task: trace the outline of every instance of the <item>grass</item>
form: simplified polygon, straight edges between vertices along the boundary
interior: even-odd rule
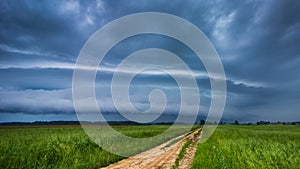
[[[224,126],[219,126],[211,138],[207,142],[198,144],[198,148],[191,169],[204,168],[248,168],[291,168],[295,169],[300,168],[300,125],[261,125],[255,126],[233,125],[222,125]]]
[[[77,128],[37,128],[1,129],[0,132],[1,137],[0,152],[1,156],[0,159],[0,168],[96,168],[107,165],[115,161],[122,159],[122,157],[112,154],[102,149],[92,142],[90,141],[81,128],[75,127]]]
[[[160,125],[154,126],[125,126],[117,128],[118,132],[128,136],[139,138],[133,140],[129,138],[120,137],[120,136],[113,135],[104,128],[100,130],[93,128],[88,129],[91,137],[96,136],[94,140],[102,146],[109,150],[111,152],[115,152],[121,154],[125,156],[131,156],[151,148],[155,146],[165,142],[175,137],[183,134],[187,132],[187,128],[191,126],[182,125],[178,125],[174,126],[166,131],[165,130],[170,126]],[[166,132],[162,135],[156,135],[164,132],[162,131]],[[156,137],[150,137],[154,135]],[[101,137],[98,136],[101,135]]]
[[[177,158],[176,158],[175,162],[172,166],[172,169],[175,169],[179,167],[179,163],[181,159],[182,160],[184,157],[186,153],[188,147],[192,144],[197,144],[195,143],[194,143],[190,140],[188,140],[190,139],[186,140],[180,151],[180,153],[179,153]],[[201,131],[197,132],[195,135],[194,133],[194,138],[198,137],[200,135]],[[194,126],[198,128],[199,127],[201,126]],[[194,129],[196,129],[195,127]]]
[[[290,168],[297,169],[300,165],[300,125],[263,125],[255,126],[233,125],[224,125],[218,127],[216,131],[210,139],[204,143],[199,144],[193,163],[192,168]],[[97,168],[111,164],[124,158],[106,151],[90,140],[83,130],[77,126],[65,126],[61,127],[55,126],[49,127],[39,127],[29,128],[25,127],[19,128],[0,128],[0,168],[73,168]],[[140,138],[148,138],[158,134],[166,130],[170,126],[159,125],[154,126],[124,126],[114,127],[118,131],[129,136]],[[170,138],[162,138],[149,144],[145,144],[141,149],[137,149],[122,142],[116,148],[122,148],[133,153],[137,153],[141,151],[152,147]],[[180,133],[170,131],[168,137],[174,137]],[[186,143],[184,147],[187,147],[189,143]],[[182,156],[184,155],[184,151],[182,151]]]
[[[189,147],[192,142],[190,140],[186,140],[186,141],[182,147],[180,153],[179,152],[177,159],[176,157],[175,163],[172,167],[172,169],[174,169],[178,168],[179,164],[179,162],[184,156],[188,147]]]
[[[18,128],[14,127],[10,128],[0,128],[0,168],[59,168],[97,168],[111,164],[124,158],[106,151],[90,140],[83,130],[79,127],[74,126],[68,127],[64,126],[64,127],[53,126],[48,128],[42,127],[26,128]],[[170,126],[164,125],[156,126],[130,126],[114,127],[120,132],[129,136],[140,138],[147,138],[158,134],[166,130]],[[138,153],[142,149],[134,149],[134,147],[126,147],[127,145],[121,142],[120,147],[123,146],[123,148],[133,153]],[[164,141],[169,138],[164,138],[152,144],[143,145],[143,150],[154,146]],[[172,134],[168,137],[174,137],[176,134]]]

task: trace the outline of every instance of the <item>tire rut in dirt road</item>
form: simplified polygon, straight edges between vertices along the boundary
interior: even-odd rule
[[[174,164],[177,157],[180,152],[182,147],[187,139],[199,132],[201,130],[200,128],[187,135],[182,135],[168,141],[158,146],[146,151],[136,155],[120,161],[116,163],[103,168],[104,169],[128,169],[126,168],[135,169],[167,169],[172,168],[173,163]],[[175,140],[179,139],[182,138],[181,140],[172,145],[168,147],[165,146]]]
[[[185,153],[183,158],[179,161],[179,167],[178,165],[177,169],[185,169],[189,168],[192,164],[194,158],[198,147],[198,142],[199,140],[194,141],[196,142],[191,143],[191,145],[186,149],[186,153]]]

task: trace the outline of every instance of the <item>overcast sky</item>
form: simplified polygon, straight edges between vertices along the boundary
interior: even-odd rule
[[[102,0],[92,1],[54,1],[50,0],[38,1],[1,0],[0,6],[0,122],[11,121],[77,120],[72,99],[72,77],[74,65],[81,49],[90,36],[97,30],[106,24],[122,16],[139,12],[162,12],[172,14],[188,20],[204,32],[214,45],[222,61],[227,79],[227,99],[223,119],[229,121],[237,120],[246,122],[263,120],[274,121],[300,121],[300,2],[287,0],[281,1],[176,1],[145,0],[119,1]],[[200,116],[205,116],[210,105],[210,87],[209,78],[202,64],[194,53],[186,46],[180,42],[164,36],[147,34],[131,37],[114,46],[101,63],[103,70],[98,72],[96,80],[96,88],[97,98],[102,111],[108,114],[107,119],[112,120],[117,120],[121,117],[116,112],[111,98],[110,89],[111,79],[117,65],[127,56],[135,51],[147,48],[160,48],[173,52],[189,65],[196,75],[201,97]],[[176,81],[169,76],[156,70],[148,70],[137,76],[132,82],[130,89],[130,95],[133,105],[139,110],[145,110],[149,108],[148,96],[152,89],[158,88],[164,91],[168,100],[165,114],[175,116],[180,104],[180,95]]]

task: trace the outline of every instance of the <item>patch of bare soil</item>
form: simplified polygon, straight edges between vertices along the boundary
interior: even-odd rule
[[[179,136],[160,145],[151,149],[136,155],[120,161],[116,163],[103,168],[104,169],[128,169],[126,168],[135,169],[167,169],[172,168],[173,163],[174,164],[177,157],[180,152],[182,147],[187,139],[193,139],[194,135],[200,131],[201,129],[199,128],[194,131],[188,135],[186,137],[185,135]],[[165,146],[175,140],[179,139],[182,138],[181,140],[170,146]],[[182,160],[188,161],[185,157],[181,160],[184,165],[187,164],[191,164]],[[186,153],[192,153],[192,151],[190,151]]]
[[[201,133],[200,135],[196,137],[194,135],[191,139],[192,142],[186,150],[186,153],[185,153],[183,158],[179,161],[179,164],[178,169],[186,169],[190,167],[193,161],[196,151],[197,151],[198,143],[201,137]]]

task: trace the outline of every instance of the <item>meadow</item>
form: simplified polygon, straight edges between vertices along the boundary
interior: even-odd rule
[[[199,143],[197,151],[191,168],[290,168],[297,169],[300,165],[300,125],[220,125],[210,139],[204,143]],[[80,126],[45,126],[43,127],[13,127],[9,128],[5,127],[0,127],[0,168],[93,168],[99,168],[124,159],[124,157],[113,154],[101,148],[91,140],[89,138]],[[138,138],[145,138],[157,135],[170,127],[167,125],[153,125],[151,126],[114,126],[116,130],[126,135]],[[159,144],[173,137],[177,136],[181,132],[170,132],[168,136],[159,140],[154,141],[150,144],[146,144],[138,149],[133,145],[129,146],[122,142],[118,146],[135,154]]]
[[[249,168],[279,168],[300,169],[300,125],[249,125],[251,126],[243,125],[220,125],[209,140],[203,143],[199,143],[197,151],[191,169],[206,168],[219,168],[230,169],[234,168],[238,169],[240,168],[244,169]]]
[[[97,168],[111,164],[124,158],[106,151],[90,140],[83,130],[83,129],[78,126],[55,126],[49,127],[26,127],[0,128],[0,168],[78,168]],[[164,125],[157,125],[153,126],[116,126],[115,129],[120,132],[129,136],[140,138],[145,137],[150,137],[158,134],[166,130],[170,126]],[[141,151],[148,149],[169,139],[169,138],[162,138],[164,139],[158,140],[151,145],[150,144],[144,145],[143,149],[135,150],[133,146],[125,148],[135,154]],[[179,133],[170,133],[169,137],[174,137]],[[120,142],[123,147],[127,145]]]

